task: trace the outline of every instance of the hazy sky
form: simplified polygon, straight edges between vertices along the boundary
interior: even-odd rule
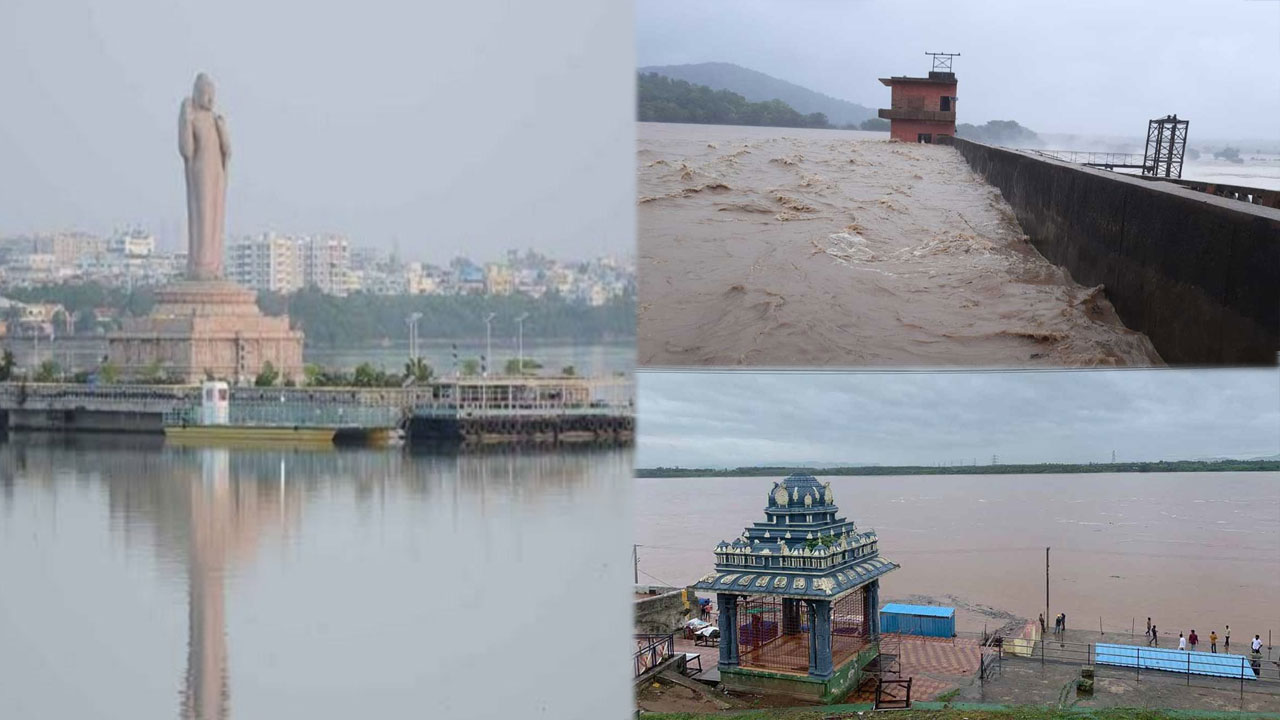
[[[922,76],[932,67],[925,51],[962,53],[955,59],[961,123],[1010,118],[1039,132],[1145,136],[1147,119],[1174,113],[1191,120],[1191,140],[1227,138],[1274,139],[1280,136],[1280,0],[1081,0],[1049,2],[1010,0],[903,2],[896,0],[702,0],[637,0],[637,52],[639,65],[729,61],[871,108],[888,107],[889,91],[876,78],[892,75]]]
[[[390,248],[396,239],[404,256],[443,260],[460,250],[484,259],[511,247],[534,247],[564,258],[634,251],[634,68],[632,8],[628,4],[575,0],[554,3],[370,1],[330,4],[305,0],[279,2],[139,0],[103,3],[86,0],[2,0],[0,9],[0,235],[77,227],[105,234],[115,226],[141,222],[171,242],[184,240],[185,212],[181,162],[177,149],[177,109],[198,71],[208,71],[217,85],[217,106],[227,116],[233,148],[228,201],[228,233],[333,231],[347,233],[353,240]]]
[[[1265,370],[1156,370],[988,373],[639,373],[637,466],[731,467],[778,462],[855,462],[884,464],[989,463],[994,453],[1003,462],[1108,462],[1114,449],[1118,460],[1183,459],[1222,456],[1258,457],[1280,453],[1280,371]]]

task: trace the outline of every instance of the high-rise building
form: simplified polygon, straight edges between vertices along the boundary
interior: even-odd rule
[[[488,295],[499,296],[511,295],[514,290],[514,275],[508,266],[495,263],[490,263],[485,266],[485,291]]]
[[[155,252],[156,242],[154,235],[141,229],[134,229],[127,231],[118,231],[107,240],[107,252],[121,256],[134,258],[151,256]]]
[[[303,281],[297,242],[292,238],[274,233],[264,233],[257,236],[244,237],[227,246],[226,271],[228,278],[241,285],[256,290],[283,293],[294,292],[302,287]]]
[[[226,271],[229,278],[242,285],[253,289],[284,293],[294,292],[305,287],[314,287],[327,294],[345,295],[352,290],[353,279],[350,249],[347,239],[338,235],[308,236],[289,236],[272,233],[265,233],[258,236],[245,237],[227,247]]]
[[[352,290],[351,257],[349,243],[345,237],[334,235],[299,238],[298,247],[301,260],[302,284],[309,287],[313,286],[325,293],[335,295],[346,295]]]
[[[36,237],[32,249],[33,254],[47,254],[54,255],[57,265],[71,265],[75,263],[82,257],[102,252],[105,248],[106,244],[102,238],[82,232],[60,232],[55,234]],[[151,238],[153,248],[155,239]]]

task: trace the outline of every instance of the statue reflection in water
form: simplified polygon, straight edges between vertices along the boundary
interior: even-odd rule
[[[116,676],[121,682],[141,672],[173,677],[165,689],[183,719],[221,720],[233,716],[231,665],[258,676],[274,664],[246,654],[250,637],[238,648],[228,624],[257,612],[263,593],[280,591],[241,582],[239,575],[260,568],[277,580],[282,569],[302,568],[304,577],[327,565],[323,550],[303,541],[356,529],[355,543],[375,529],[388,530],[405,541],[354,547],[354,552],[385,555],[425,590],[432,582],[419,577],[424,549],[433,537],[465,533],[469,562],[481,562],[508,552],[515,541],[557,545],[577,537],[560,519],[567,508],[589,508],[593,518],[619,514],[631,463],[627,453],[439,455],[377,451],[319,452],[284,449],[184,447],[144,438],[93,438],[72,441],[27,439],[22,443],[0,443],[0,524],[18,503],[37,504],[64,491],[77,493],[79,512],[99,513],[92,503],[105,501],[109,535],[120,540],[130,556],[143,556],[146,572],[108,578],[111,594],[144,582],[142,591],[181,617],[181,590],[187,590],[186,668],[151,666],[160,658],[152,652],[125,659]],[[103,556],[104,548],[79,545],[86,541],[101,543],[93,531],[59,533],[56,523],[36,528],[89,562]],[[148,648],[180,648],[182,627],[155,621],[126,630],[148,637]],[[341,605],[306,611],[322,614],[326,622],[339,622],[343,613],[370,613],[363,597],[348,597]],[[542,579],[542,567],[509,560],[507,570],[518,582],[535,583]],[[84,651],[98,661],[120,660],[118,647],[105,648],[90,640]],[[386,629],[373,622],[371,643],[400,647],[402,628],[386,640],[376,633]],[[441,602],[456,614],[488,617],[484,604],[461,606]],[[238,707],[241,714],[283,710],[279,695],[264,699],[273,709]],[[302,514],[320,506],[320,521],[302,525]],[[328,682],[290,664],[282,673],[302,672],[310,683]],[[309,549],[276,559],[272,547]],[[144,705],[129,688],[116,701]],[[84,638],[57,637],[59,644],[80,645]],[[84,495],[84,486],[106,489]],[[21,512],[40,513],[24,505]]]
[[[188,552],[189,628],[187,669],[182,701],[182,718],[207,720],[229,717],[229,700],[224,582],[227,558],[227,534],[235,524],[231,517],[229,455],[225,449],[201,450],[202,477],[200,483],[192,485],[190,501],[190,532]]]
[[[189,483],[189,522],[187,556],[189,608],[188,660],[181,702],[181,718],[193,720],[221,720],[230,716],[228,645],[225,610],[227,577],[239,561],[247,561],[256,550],[263,533],[276,525],[285,530],[297,513],[300,502],[300,493],[287,485],[285,458],[279,458],[279,483],[263,482],[265,462],[252,469],[240,467],[233,480],[231,466],[231,451],[224,449],[201,449],[193,452],[199,457],[200,478]],[[251,477],[241,477],[246,469]]]

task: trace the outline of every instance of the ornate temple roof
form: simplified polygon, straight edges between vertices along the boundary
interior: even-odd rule
[[[853,590],[898,567],[895,563],[879,556],[876,533],[872,530],[860,532],[854,523],[838,515],[830,483],[821,483],[812,475],[794,474],[774,484],[769,493],[763,522],[754,522],[736,539],[716,545],[716,570],[704,576],[694,587],[701,590],[723,593],[758,594],[831,599]]]

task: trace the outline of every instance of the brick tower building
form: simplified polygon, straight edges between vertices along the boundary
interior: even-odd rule
[[[891,88],[891,108],[878,110],[879,117],[890,120],[891,138],[905,142],[918,142],[933,143],[939,136],[955,135],[957,78],[951,68],[951,54],[927,53],[934,56],[934,69],[925,78],[900,76],[879,79],[883,84]]]

